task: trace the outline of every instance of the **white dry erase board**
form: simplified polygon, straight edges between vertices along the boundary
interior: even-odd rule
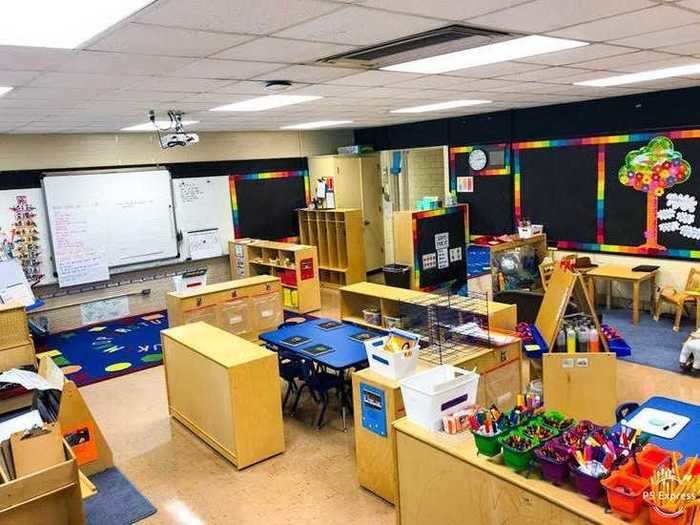
[[[177,257],[178,253],[170,174],[168,170],[152,168],[135,170],[48,174],[42,181],[51,236],[55,267],[58,274],[59,285],[63,287],[109,279],[109,268]]]
[[[207,177],[173,179],[172,183],[178,229],[183,234],[183,238],[187,240],[190,232],[199,232],[216,229],[222,254],[228,254],[228,241],[234,238],[231,202],[228,176]],[[190,258],[189,247],[189,242],[184,242],[182,248],[182,255],[186,258]]]

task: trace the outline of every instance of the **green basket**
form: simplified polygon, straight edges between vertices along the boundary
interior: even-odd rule
[[[570,425],[563,428],[559,426],[555,429],[562,433],[574,427],[577,422],[575,418],[568,418],[559,412],[557,411],[547,411],[542,415],[535,418],[544,424],[545,417],[553,419],[559,422],[560,424],[567,419],[569,419],[572,421]],[[552,426],[551,424],[547,426]]]
[[[503,453],[503,459],[505,464],[516,471],[520,471],[526,469],[529,465],[533,458],[533,451],[540,444],[538,440],[526,436],[519,431],[513,431],[497,439],[502,447]],[[517,434],[524,438],[529,440],[532,444],[531,447],[525,450],[516,450],[505,443],[505,439],[512,434]]]
[[[472,431],[477,448],[478,453],[490,457],[498,455],[501,451],[501,445],[498,440],[503,433],[502,432],[498,434],[489,436],[483,435]]]
[[[541,445],[548,441],[560,435],[560,431],[555,428],[545,424],[544,423],[542,418],[535,418],[518,427],[519,431],[526,436],[536,439]],[[551,433],[548,437],[544,438],[532,436],[526,433],[525,429],[531,425],[535,425],[543,427]]]

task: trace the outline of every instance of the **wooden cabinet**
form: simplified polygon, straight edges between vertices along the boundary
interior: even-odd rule
[[[397,523],[404,525],[422,525],[426,523],[439,523],[443,525],[460,525],[466,523],[477,525],[511,524],[566,525],[600,524],[621,525],[628,523],[605,511],[605,507],[591,502],[565,485],[558,487],[535,476],[526,477],[503,465],[501,457],[491,458],[477,455],[473,437],[467,432],[455,435],[426,431],[404,417],[395,423],[397,448],[397,469],[399,485],[397,508]],[[643,514],[631,523],[647,523]]]
[[[298,313],[304,313],[319,310],[321,306],[319,274],[317,251],[315,246],[251,239],[229,240],[229,251],[231,275],[234,280],[261,275],[271,275],[279,278],[283,293],[283,309]]]
[[[240,469],[283,452],[285,447],[281,405],[281,393],[277,355],[260,346],[205,323],[196,323],[161,331],[169,410],[171,415]]]
[[[395,443],[396,433],[392,425],[394,421],[406,415],[400,388],[400,382],[385,377],[369,369],[365,369],[352,374],[354,413],[354,427],[357,474],[360,485],[391,503],[395,503],[398,489],[395,468]],[[363,417],[366,411],[373,412],[377,410],[377,397],[382,399],[382,409],[385,415],[383,421],[386,431],[385,435],[375,432],[363,424]],[[362,394],[369,389],[372,399],[365,399]]]
[[[31,341],[28,327],[26,310],[23,306],[10,303],[6,304],[0,305],[0,350],[11,347],[15,347],[27,343]]]
[[[319,270],[321,283],[327,286],[336,287],[343,286],[364,280],[366,276],[362,218],[362,212],[358,209],[315,210],[307,209],[300,209],[298,213],[300,236],[302,244],[317,246],[318,252]]]
[[[308,158],[310,178],[313,182],[322,177],[333,177],[336,208],[356,208],[361,210],[364,247],[365,266],[369,270],[381,268],[385,263],[384,250],[384,232],[382,202],[383,191],[381,177],[380,159],[378,153],[372,153],[361,155],[331,155]]]
[[[170,327],[199,322],[204,322],[222,329],[232,334],[251,340],[256,340],[259,333],[277,328],[283,322],[282,291],[279,278],[265,275],[225,282],[198,288],[191,292],[172,292],[165,295]]]

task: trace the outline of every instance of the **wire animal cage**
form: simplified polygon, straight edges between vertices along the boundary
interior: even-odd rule
[[[404,319],[404,329],[420,336],[420,347],[419,358],[434,364],[457,364],[466,357],[491,346],[491,333],[489,329],[489,304],[486,292],[469,292],[465,295],[457,295],[449,289],[442,289],[426,294],[420,294],[399,303],[401,317]]]

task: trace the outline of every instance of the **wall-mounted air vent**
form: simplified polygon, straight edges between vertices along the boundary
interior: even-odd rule
[[[445,27],[412,35],[398,39],[345,53],[339,54],[319,60],[318,62],[368,68],[376,68],[408,61],[494,43],[512,38],[514,34],[455,24]]]

